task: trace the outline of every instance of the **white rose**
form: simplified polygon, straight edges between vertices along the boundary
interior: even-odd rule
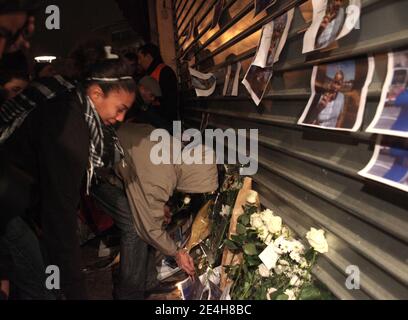
[[[257,229],[258,233],[258,238],[262,240],[265,243],[268,239],[269,234],[268,229],[265,225],[262,225],[261,227]]]
[[[272,211],[269,209],[267,209],[261,212],[262,218],[265,222],[266,221],[270,218],[274,216]]]
[[[324,253],[328,252],[328,244],[326,239],[324,235],[324,230],[320,229],[321,230],[314,229],[316,228],[311,228],[311,229],[306,235],[306,237],[309,243],[313,248],[316,252]]]
[[[267,292],[267,300],[271,300],[271,297],[273,293],[277,291],[277,289],[273,288],[269,288]]]
[[[294,251],[301,254],[304,252],[304,246],[300,241],[294,240],[293,242],[292,240],[293,246],[293,251]]]
[[[191,200],[190,196],[186,196],[184,199],[184,201],[183,201],[185,205],[188,205],[191,201]]]
[[[272,216],[274,217],[269,218],[269,220],[265,221],[266,224],[270,233],[274,234],[281,231],[282,224],[282,220],[281,218],[277,216]]]
[[[288,296],[288,300],[296,300],[296,298],[295,293],[293,289],[288,289],[283,293],[286,294]]]
[[[251,190],[248,195],[246,199],[247,203],[251,205],[255,205],[257,201],[258,193],[255,191]]]
[[[266,226],[268,227],[269,231],[269,232],[274,233],[280,232],[282,227],[282,219],[279,217],[278,216],[274,216],[272,211],[269,209],[267,209],[262,212],[261,213],[262,219]]]
[[[263,263],[259,265],[258,270],[258,271],[261,276],[266,278],[270,276],[270,272],[266,266]]]
[[[264,224],[261,217],[259,213],[255,213],[250,216],[250,223],[253,228],[258,229],[264,226]]]

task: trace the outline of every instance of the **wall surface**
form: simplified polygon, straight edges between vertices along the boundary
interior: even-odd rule
[[[175,45],[174,40],[173,15],[172,0],[156,0],[156,7],[157,25],[159,45],[161,52],[162,57],[165,63],[170,66],[176,71]]]
[[[311,1],[292,0],[280,1],[271,9],[254,17],[253,0],[227,0],[224,14],[219,25],[213,29],[209,27],[215,0],[173,0],[179,78],[181,85],[186,124],[199,127],[203,114],[209,114],[209,127],[228,128],[259,128],[259,171],[254,177],[256,188],[260,194],[263,205],[274,209],[294,231],[303,236],[311,226],[323,228],[326,232],[330,247],[329,253],[321,256],[313,273],[340,299],[408,299],[408,195],[404,192],[363,178],[357,174],[368,162],[372,155],[377,136],[364,131],[373,118],[380,98],[382,84],[386,76],[387,51],[408,46],[408,1],[362,0],[361,27],[339,41],[336,49],[302,56],[303,32],[308,26],[299,9],[300,5],[310,6]],[[376,66],[374,78],[369,90],[362,128],[354,133],[324,130],[300,126],[296,124],[306,105],[310,95],[310,82],[313,64],[374,54]],[[252,59],[259,39],[262,25],[296,6],[294,18],[287,42],[279,61],[274,67],[274,75],[263,101],[257,108],[241,83],[238,97],[222,97],[222,91],[226,65],[240,60],[243,66],[242,78]],[[213,72],[218,79],[215,94],[206,98],[197,98],[191,87],[187,70],[188,64],[203,72]],[[350,264],[360,267],[361,277],[360,290],[348,290],[345,285],[347,275],[345,270]],[[195,19],[198,29],[195,36],[186,41],[182,36],[191,20]]]
[[[30,50],[33,57],[39,55],[54,55],[58,57],[67,57],[70,51],[83,40],[93,36],[95,29],[114,24],[124,19],[121,11],[117,4],[112,0],[104,1],[90,0],[86,1],[74,0],[69,1],[63,0],[46,0],[42,2],[43,9],[38,12],[36,16],[36,29],[31,42],[32,46]],[[55,5],[59,7],[60,11],[60,30],[48,30],[45,25],[46,18],[50,15],[45,13],[45,8],[49,5]]]

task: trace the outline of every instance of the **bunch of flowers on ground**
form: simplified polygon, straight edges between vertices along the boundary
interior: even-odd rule
[[[296,238],[289,228],[283,224],[281,217],[277,216],[269,208],[259,213],[255,199],[254,194],[250,194],[245,205],[243,214],[239,217],[236,230],[237,234],[226,240],[225,245],[236,254],[242,255],[242,264],[227,267],[228,277],[234,281],[230,294],[232,299],[286,300],[307,299],[325,299],[325,291],[316,286],[311,274],[311,270],[316,260],[318,253],[328,253],[328,245],[324,235],[324,231],[313,228],[307,233],[306,238],[308,242],[307,246]]]

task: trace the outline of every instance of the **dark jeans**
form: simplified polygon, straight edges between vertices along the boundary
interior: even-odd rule
[[[39,240],[31,229],[22,218],[16,217],[7,224],[5,231],[0,238],[0,251],[5,255],[10,255],[13,269],[11,275],[10,282],[18,289],[18,298],[25,300],[53,300],[57,298],[52,291],[47,289],[45,285],[46,280],[45,265],[40,247]]]
[[[154,249],[142,240],[137,234],[134,223],[133,217],[125,192],[121,189],[108,183],[100,183],[93,187],[91,192],[97,203],[105,212],[111,215],[116,225],[120,230],[121,234],[120,245],[120,272],[118,281],[114,281],[114,298],[123,300],[134,299],[144,299],[145,290],[157,283],[154,254]]]

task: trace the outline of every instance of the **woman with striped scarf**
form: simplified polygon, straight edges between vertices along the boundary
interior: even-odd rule
[[[40,108],[35,108],[28,113],[24,121],[8,139],[2,147],[0,157],[3,163],[0,167],[0,245],[2,249],[7,248],[15,260],[16,282],[25,288],[27,298],[50,298],[45,287],[46,269],[45,265],[54,265],[59,268],[60,274],[61,292],[66,299],[87,299],[84,281],[80,271],[79,246],[76,230],[76,213],[80,195],[80,190],[84,187],[88,190],[93,181],[94,170],[113,163],[122,158],[122,150],[117,139],[113,126],[124,119],[126,112],[134,104],[136,85],[127,66],[118,59],[109,59],[94,65],[82,84],[74,90],[61,93],[47,99]],[[15,239],[28,238],[27,229],[21,218],[29,212],[40,223],[45,247],[46,263],[38,254],[39,248],[38,241],[32,237],[26,241],[28,246],[17,248]],[[17,252],[25,249],[35,257],[30,262],[28,254],[22,260]],[[38,261],[36,265],[26,265],[33,261]]]

